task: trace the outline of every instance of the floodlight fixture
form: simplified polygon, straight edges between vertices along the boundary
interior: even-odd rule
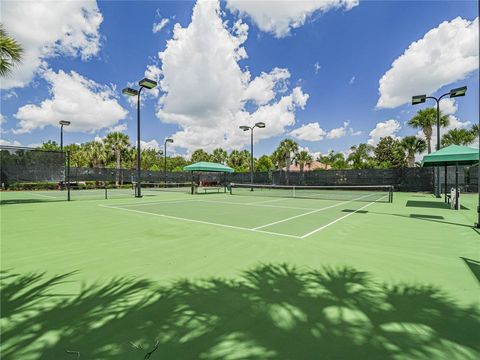
[[[412,105],[416,105],[425,102],[427,97],[426,95],[415,95],[417,96],[412,96]]]
[[[169,138],[165,140],[165,142],[172,143],[174,142],[174,140],[170,138]]]
[[[255,125],[256,127],[261,128],[265,128],[265,126],[266,126],[264,122],[257,122]]]
[[[138,96],[139,92],[139,91],[129,87],[122,89],[122,93],[125,95],[132,96]]]
[[[239,128],[243,130],[243,131],[247,131],[251,129],[250,128],[249,126],[240,126]]]
[[[458,97],[467,95],[466,94],[467,88],[467,86],[464,86],[462,87],[450,90],[450,92],[449,94],[450,98]]]
[[[67,126],[71,124],[71,123],[70,121],[62,120],[58,122],[60,123],[59,124],[62,126]]]
[[[139,86],[144,87],[148,89],[152,89],[156,87],[157,86],[157,82],[153,80],[146,78],[143,79],[138,82]]]

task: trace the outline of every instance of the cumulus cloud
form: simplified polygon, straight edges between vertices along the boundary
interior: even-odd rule
[[[33,78],[39,69],[46,67],[45,60],[60,55],[76,57],[86,60],[98,53],[100,48],[100,37],[99,28],[103,18],[98,8],[95,0],[75,1],[60,1],[56,2],[40,1],[8,1],[2,2],[2,22],[7,32],[21,44],[25,51],[22,63],[15,68],[12,75],[3,79],[1,85],[3,89],[26,86]]]
[[[293,137],[300,140],[311,141],[319,141],[323,139],[327,134],[327,132],[321,128],[318,122],[314,122],[316,123],[311,123],[305,124],[296,129],[292,130],[289,134]]]
[[[172,39],[167,42],[166,49],[158,55],[162,61],[160,88],[163,93],[158,102],[156,115],[163,122],[177,125],[182,129],[172,135],[176,146],[191,151],[200,148],[210,151],[217,147],[228,149],[238,149],[249,143],[249,136],[237,128],[241,125],[252,125],[260,120],[266,123],[266,128],[256,130],[255,141],[284,133],[287,127],[295,124],[295,110],[304,108],[309,96],[299,87],[295,87],[289,94],[287,84],[290,74],[287,69],[275,68],[269,72],[263,72],[252,80],[249,72],[241,69],[239,62],[248,56],[242,45],[248,37],[248,26],[240,21],[235,22],[230,29],[222,19],[218,1],[198,1],[194,8],[191,23],[185,28],[178,24],[174,26]]]
[[[314,64],[314,70],[315,74],[319,74],[318,73],[321,68],[321,66],[318,61]]]
[[[51,70],[46,70],[42,76],[49,83],[51,98],[42,101],[39,105],[29,104],[20,107],[14,116],[18,121],[18,127],[13,133],[28,133],[36,129],[41,129],[49,125],[58,126],[58,120],[70,120],[72,124],[63,130],[68,131],[82,131],[91,132],[116,125],[118,121],[124,119],[128,113],[117,102],[115,91],[110,87],[100,84],[88,79],[73,71],[68,73],[61,70],[57,73]]]
[[[349,10],[358,5],[358,0],[318,0],[302,1],[270,0],[256,1],[246,0],[227,0],[227,8],[232,12],[237,13],[241,16],[248,16],[262,31],[274,34],[275,37],[280,38],[287,36],[292,29],[302,26],[308,18],[316,12],[326,12],[335,9],[344,8],[342,9]]]
[[[140,141],[141,147],[141,149],[152,149],[158,151],[160,150],[160,144],[154,139],[153,139],[149,141]]]
[[[18,141],[17,140],[11,141],[3,139],[0,139],[0,145],[7,146],[22,146],[22,144]]]
[[[400,124],[397,120],[391,119],[386,121],[377,123],[376,126],[369,134],[370,137],[368,141],[368,144],[373,146],[377,145],[381,138],[385,137],[390,136],[394,138],[398,138],[396,134],[401,128]]]
[[[123,132],[127,130],[128,128],[128,127],[127,123],[122,123],[108,129],[108,132]]]
[[[377,108],[394,108],[411,101],[411,96],[418,94],[431,94],[446,85],[462,79],[479,67],[479,55],[478,18],[472,21],[458,17],[450,21],[442,22],[439,26],[427,32],[423,38],[411,44],[400,57],[395,60],[390,68],[382,77],[379,82],[379,89],[380,97],[377,103]]]
[[[446,115],[452,115],[457,112],[458,106],[454,98],[445,98],[440,101],[440,112]]]
[[[361,134],[361,131],[356,131],[350,127],[350,121],[345,121],[341,127],[335,128],[328,131],[328,132],[321,128],[318,122],[313,123],[305,124],[296,129],[292,130],[289,135],[295,138],[300,140],[311,141],[319,141],[324,139],[325,137],[329,139],[336,139],[341,138],[347,135],[355,136]]]
[[[157,33],[161,31],[170,21],[168,18],[163,18],[158,22],[153,24],[152,32],[155,33]]]
[[[350,85],[353,85],[356,79],[356,77],[354,76],[352,76],[349,82]]]

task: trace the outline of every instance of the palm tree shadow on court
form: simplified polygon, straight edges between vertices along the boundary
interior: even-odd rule
[[[150,359],[398,359],[423,359],[427,358],[474,359],[480,357],[480,310],[474,306],[459,305],[438,289],[431,286],[412,284],[380,284],[372,280],[369,274],[350,267],[325,267],[313,270],[296,268],[285,264],[265,264],[243,272],[238,279],[209,278],[196,281],[184,279],[163,287],[146,280],[114,279],[107,283],[87,286],[74,296],[52,296],[58,283],[72,276],[68,274],[50,278],[43,274],[16,275],[10,272],[3,273],[1,306],[11,310],[2,313],[2,359],[76,359],[75,352],[79,352],[82,359],[143,359],[158,341],[158,350],[152,353]]]

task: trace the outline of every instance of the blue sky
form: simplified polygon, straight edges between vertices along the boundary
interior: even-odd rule
[[[25,45],[25,62],[1,86],[2,143],[28,145],[59,138],[58,120],[69,120],[76,124],[65,133],[65,143],[82,142],[100,138],[112,129],[124,131],[133,139],[136,133],[136,106],[121,94],[121,89],[148,75],[160,81],[160,88],[142,97],[142,140],[155,147],[167,137],[174,136],[177,154],[186,154],[198,148],[247,148],[250,139],[237,126],[265,120],[267,127],[257,131],[256,155],[271,152],[282,138],[291,137],[314,153],[331,150],[347,151],[350,146],[362,142],[376,143],[383,136],[415,135],[419,132],[404,124],[420,108],[409,105],[409,97],[417,93],[440,94],[458,86],[468,85],[467,97],[444,102],[444,111],[451,115],[451,127],[468,127],[478,121],[478,11],[476,1],[383,1],[330,0],[299,3],[282,1],[281,5],[255,1],[221,2],[218,8],[216,1],[187,1],[105,2],[85,1],[53,6],[51,2],[24,2],[2,1],[2,22],[9,33]],[[18,14],[22,14],[30,26],[26,28],[15,25]]]

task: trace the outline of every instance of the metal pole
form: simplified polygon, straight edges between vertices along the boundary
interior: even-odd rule
[[[67,155],[67,167],[66,171],[67,177],[67,201],[69,201],[71,200],[70,193],[70,153],[68,150]]]
[[[167,185],[167,161],[166,150],[167,142],[165,139],[164,146],[164,176],[165,188]]]
[[[141,161],[140,128],[140,97],[141,91],[144,87],[140,87],[137,97],[137,186],[136,197],[142,197],[141,194]]]
[[[253,149],[253,131],[254,127],[252,127],[251,130],[251,184],[252,186],[251,191],[253,191],[253,180],[254,174],[253,176],[254,166]]]
[[[444,191],[445,193],[444,202],[447,203],[447,165],[445,165],[444,170]]]
[[[476,228],[480,228],[480,131],[479,134],[479,161],[477,164],[477,190],[478,194],[477,213],[477,222],[475,225]],[[479,4],[479,10],[480,8],[480,2]]]
[[[437,140],[436,151],[440,150],[440,110],[439,105],[440,99],[438,99],[437,101],[436,99],[437,109],[436,115],[437,117]],[[436,166],[436,178],[435,195],[437,198],[441,198],[440,191],[440,167]]]
[[[459,198],[458,179],[458,163],[456,163],[455,168],[455,210],[459,210],[458,200]]]
[[[61,125],[61,133],[60,144],[61,150],[63,153],[63,125]]]

